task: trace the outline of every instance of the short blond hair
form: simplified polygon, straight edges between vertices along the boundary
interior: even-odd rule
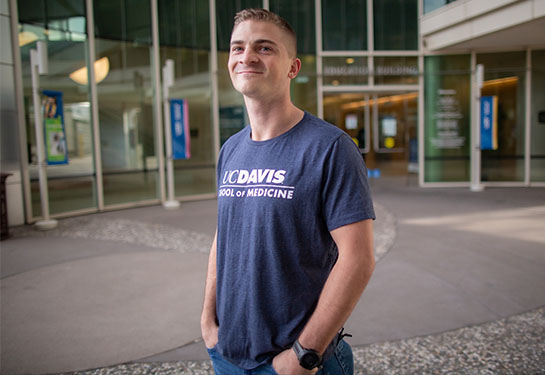
[[[293,52],[295,57],[297,51],[297,38],[295,32],[288,22],[283,18],[275,13],[265,9],[259,8],[249,8],[237,12],[234,18],[234,23],[233,30],[241,23],[245,21],[251,20],[256,21],[269,22],[274,24],[283,30],[286,31],[290,38],[291,43],[293,47]]]

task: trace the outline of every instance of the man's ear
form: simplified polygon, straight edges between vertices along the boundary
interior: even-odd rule
[[[294,79],[298,74],[301,68],[301,60],[298,58],[294,58],[292,61],[288,75],[288,76],[290,79]]]

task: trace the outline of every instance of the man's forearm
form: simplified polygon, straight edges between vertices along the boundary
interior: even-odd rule
[[[201,326],[213,323],[216,324],[216,239],[217,233],[210,250],[205,288],[203,308],[201,318]]]
[[[300,336],[299,341],[304,348],[311,348],[323,354],[329,344],[346,321],[355,307],[369,280],[374,269],[374,261],[372,233],[372,220],[365,221],[349,225],[332,232],[333,237],[339,249],[339,257],[328,278],[321,294],[316,308]]]

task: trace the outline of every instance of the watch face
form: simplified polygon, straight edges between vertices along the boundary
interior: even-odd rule
[[[301,366],[306,369],[312,369],[318,366],[320,361],[320,358],[318,354],[310,352],[306,352],[302,357],[300,361]]]

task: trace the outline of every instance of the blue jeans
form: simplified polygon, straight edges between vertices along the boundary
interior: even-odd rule
[[[326,359],[317,373],[317,375],[353,375],[354,371],[353,353],[351,347],[342,339],[338,344],[333,355]],[[245,370],[232,364],[220,355],[215,348],[211,349],[207,349],[213,365],[216,375],[278,375],[271,364],[265,364],[251,370]]]

